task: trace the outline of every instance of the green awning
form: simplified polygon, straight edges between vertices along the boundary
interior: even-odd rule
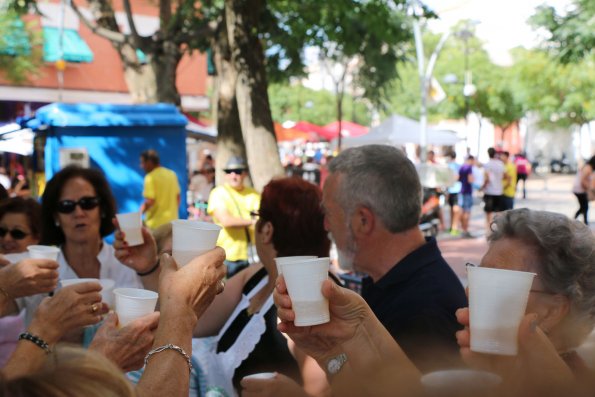
[[[93,61],[93,54],[91,50],[84,40],[80,36],[77,31],[70,29],[63,29],[63,39],[62,43],[63,49],[63,55],[62,59],[69,62],[86,62],[88,63]],[[52,27],[43,27],[44,42],[43,53],[43,59],[47,62],[54,62],[60,59],[60,29]]]
[[[18,19],[17,19],[7,21],[2,19],[0,27],[0,54],[13,56],[22,55],[29,55],[31,52],[31,47],[27,31],[22,20]]]

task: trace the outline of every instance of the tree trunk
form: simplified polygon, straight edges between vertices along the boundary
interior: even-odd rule
[[[154,69],[148,64],[133,66],[129,62],[125,62],[124,59],[137,59],[135,49],[128,45],[118,47],[114,46],[119,51],[123,66],[124,78],[131,96],[133,103],[154,103],[158,102],[157,83],[156,75]]]
[[[240,122],[236,98],[235,89],[237,78],[237,74],[231,62],[231,55],[228,43],[225,19],[217,29],[216,35],[212,42],[213,57],[217,73],[215,81],[215,95],[217,98],[217,104],[215,110],[215,118],[217,121],[217,128],[218,132],[217,141],[217,147],[216,178],[217,184],[221,184],[224,180],[223,169],[228,159],[234,155],[241,156],[246,158],[246,152]]]
[[[131,96],[134,103],[154,103],[159,101],[157,86],[157,80],[155,71],[150,64],[141,65],[136,54],[136,48],[129,42],[119,43],[111,41],[112,45],[119,55],[122,62],[124,77]],[[97,25],[113,32],[120,32],[111,3],[104,0],[87,0],[89,9]],[[152,54],[146,54],[150,59]]]
[[[241,126],[247,153],[247,158],[255,188],[260,191],[270,180],[273,176],[280,175],[284,173],[279,157],[277,144],[274,133],[274,127],[269,104],[263,48],[257,34],[258,30],[258,17],[264,4],[259,0],[225,0],[228,39],[230,45],[233,65],[238,74],[236,85],[236,96]]]
[[[156,88],[156,98],[158,102],[173,103],[179,108],[181,104],[181,99],[176,84],[176,75],[177,67],[182,56],[182,53],[178,45],[168,40],[159,40],[153,43],[154,51],[150,59],[151,66],[155,75]]]

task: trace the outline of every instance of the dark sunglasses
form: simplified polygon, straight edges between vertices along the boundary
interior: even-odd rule
[[[18,229],[14,229],[10,230],[4,228],[0,228],[0,238],[4,238],[8,233],[15,240],[21,240],[30,234]]]
[[[77,205],[84,210],[91,210],[95,208],[99,205],[100,201],[100,197],[83,197],[77,201],[69,200],[65,200],[58,202],[57,211],[61,213],[66,214],[72,213],[75,209]]]
[[[243,173],[246,170],[244,169],[228,169],[224,170],[225,174],[235,174],[239,175]]]

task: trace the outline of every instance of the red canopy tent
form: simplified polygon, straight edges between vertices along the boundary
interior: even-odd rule
[[[318,136],[323,136],[327,133],[324,127],[309,122],[303,121],[299,121],[291,128],[301,131],[310,133],[314,133]]]
[[[310,141],[318,141],[318,136],[314,133],[310,133],[295,129],[296,128],[284,128],[281,124],[274,122],[275,134],[278,142],[285,141],[293,141],[297,140]]]
[[[368,133],[368,128],[359,124],[347,121],[341,121],[341,133],[342,137],[354,137],[364,135]],[[338,138],[338,120],[323,127],[324,131],[323,134],[318,134],[323,138],[329,141]]]

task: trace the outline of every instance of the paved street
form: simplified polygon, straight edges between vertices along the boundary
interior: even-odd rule
[[[549,174],[544,177],[532,176],[527,182],[527,199],[517,198],[515,202],[515,209],[524,207],[532,209],[558,212],[573,217],[578,207],[577,199],[572,193],[572,186],[575,175],[569,175]],[[460,238],[441,233],[438,238],[440,247],[446,260],[450,264],[461,279],[466,280],[465,263],[469,262],[477,264],[487,249],[487,243],[485,237],[485,217],[479,197],[472,211],[472,218],[470,228],[471,233],[476,237],[469,239]],[[591,229],[595,231],[595,208],[592,208],[589,214]],[[444,207],[445,217],[448,218],[448,208]],[[516,197],[521,197],[518,193]]]

